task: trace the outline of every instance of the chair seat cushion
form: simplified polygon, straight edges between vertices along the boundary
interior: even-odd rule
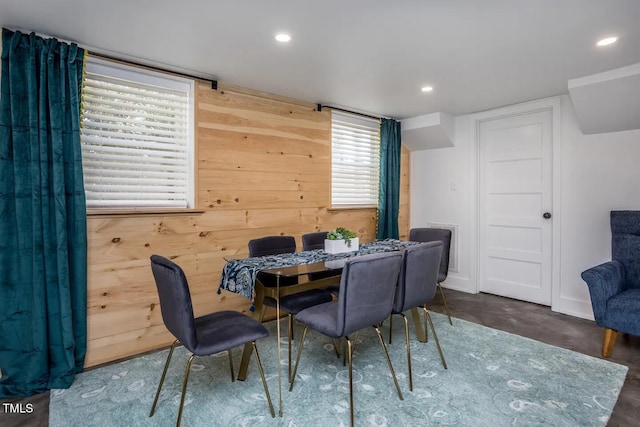
[[[336,338],[341,337],[341,332],[338,331],[338,315],[339,301],[333,301],[308,308],[297,313],[296,318],[297,321],[323,334],[332,338]]]
[[[280,299],[280,308],[285,311],[291,314],[296,314],[303,310],[316,305],[332,301],[332,296],[331,292],[323,289],[315,289],[286,296]],[[270,297],[266,297],[264,300],[264,304],[271,307],[276,307],[276,300]]]
[[[610,298],[607,302],[606,314],[603,326],[625,333],[633,335],[640,336],[640,289],[629,289]]]
[[[261,323],[241,313],[234,311],[220,311],[203,316],[195,319],[195,325],[197,340],[197,345],[195,349],[187,348],[196,355],[200,356],[213,354],[239,346],[268,336],[268,331]]]

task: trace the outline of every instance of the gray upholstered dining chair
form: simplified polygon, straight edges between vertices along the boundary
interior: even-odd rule
[[[611,356],[618,331],[640,337],[640,211],[627,211],[610,211],[610,224],[612,236],[611,244],[612,260],[591,268],[583,272],[581,276],[588,286],[595,320],[596,324],[605,328],[602,349],[602,356],[606,358]]]
[[[451,230],[446,229],[430,228],[414,228],[410,230],[409,240],[419,242],[426,242],[439,241],[443,242],[443,247],[441,260],[439,270],[437,286],[440,292],[445,310],[450,324],[452,325],[452,319],[447,305],[445,296],[442,288],[441,283],[445,281],[447,277],[449,268],[450,248],[452,235]]]
[[[324,249],[324,241],[327,237],[329,231],[321,231],[319,232],[315,232],[307,233],[302,235],[303,250],[308,251],[306,250]]]
[[[303,234],[302,237],[303,250],[305,251],[321,249],[324,249],[324,242],[328,235],[328,231],[321,231],[319,232],[314,232]],[[327,271],[325,272],[309,273],[308,276],[309,280],[318,280],[336,275],[335,271]],[[324,288],[332,293],[337,296],[339,288],[339,284],[335,284]]]
[[[291,371],[292,349],[291,343],[294,338],[294,330],[293,317],[299,312],[309,307],[331,301],[333,296],[329,291],[322,289],[314,289],[285,296],[280,299],[280,308],[288,314],[288,372],[289,382],[291,379]],[[286,253],[292,253],[296,251],[296,246],[295,239],[291,236],[268,236],[262,238],[250,240],[248,245],[250,257],[274,255]],[[258,272],[257,277],[264,286],[275,287],[277,278],[272,275],[268,275],[264,273]],[[290,286],[298,283],[298,277],[280,277],[280,286]],[[277,301],[270,297],[265,297],[264,302],[264,306],[277,307]]]
[[[289,391],[293,389],[294,383],[302,352],[307,331],[311,328],[331,338],[344,338],[347,346],[346,353],[348,360],[349,372],[350,419],[352,427],[354,423],[353,388],[353,344],[349,336],[366,327],[374,326],[384,352],[400,399],[403,399],[388,352],[380,331],[379,326],[391,313],[402,257],[399,252],[390,252],[353,257],[345,262],[341,279],[338,301],[321,304],[297,313],[296,320],[305,326],[301,339]]]
[[[192,353],[186,366],[176,426],[180,426],[191,365],[195,356],[206,356],[227,351],[229,360],[232,382],[235,381],[233,368],[231,348],[251,342],[256,355],[256,359],[272,418],[275,414],[255,340],[269,336],[267,329],[257,321],[241,313],[234,311],[221,311],[194,318],[191,298],[187,280],[182,269],[170,260],[157,255],[151,255],[151,266],[159,296],[161,312],[165,326],[176,338],[170,349],[149,416],[153,416],[175,347],[180,343]]]
[[[409,390],[413,390],[411,362],[411,356],[408,321],[403,312],[415,307],[422,307],[425,317],[424,321],[425,333],[430,325],[444,368],[448,369],[446,363],[427,305],[435,296],[440,262],[442,252],[443,242],[435,241],[406,248],[403,254],[401,270],[396,291],[392,314],[399,314],[404,318],[409,384]],[[390,343],[391,341],[392,328],[390,325]]]
[[[278,235],[274,236],[268,236],[250,240],[248,244],[249,257],[257,257],[290,253],[296,252],[296,244],[294,236],[283,236]],[[276,287],[276,277],[259,272],[258,271],[257,278],[265,287]],[[280,279],[280,286],[286,286],[299,283],[296,277],[284,277]]]

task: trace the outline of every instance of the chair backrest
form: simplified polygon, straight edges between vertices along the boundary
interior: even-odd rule
[[[266,237],[250,240],[248,244],[249,254],[250,257],[255,257],[288,253],[292,253],[296,251],[296,244],[294,236],[268,236]]]
[[[406,248],[403,254],[402,264],[395,296],[393,311],[395,313],[400,313],[408,309],[426,304],[433,299],[436,291],[439,270],[442,253],[443,245],[442,241],[434,241]]]
[[[409,240],[419,242],[426,242],[439,241],[443,242],[443,245],[441,261],[438,278],[438,283],[445,281],[447,277],[449,268],[450,248],[452,235],[451,230],[434,228],[415,228],[410,230]]]
[[[309,233],[302,235],[303,251],[322,249],[324,249],[325,245],[324,242],[327,237],[328,233],[327,231],[322,231],[316,232]],[[334,276],[336,275],[336,272],[324,272],[312,273],[308,274],[308,278],[312,281]]]
[[[317,232],[309,233],[302,235],[302,239],[303,249],[305,251],[319,249],[324,249],[324,242],[327,237],[328,233],[327,231]]]
[[[616,260],[624,265],[625,275],[625,283],[628,288],[640,288],[640,211],[611,211],[610,215],[612,238],[612,259]]]
[[[292,253],[296,252],[296,244],[294,236],[281,236],[271,236],[250,240],[248,244],[249,256],[254,257]],[[277,279],[273,276],[258,271],[257,277],[265,287],[275,287],[277,283]],[[288,286],[298,284],[298,277],[282,277],[280,280],[280,286]]]
[[[355,257],[346,261],[342,274],[339,291],[337,329],[341,336],[347,335],[366,327],[382,322],[389,316],[391,312],[401,264],[402,256],[399,252],[389,252]]]
[[[183,271],[180,267],[171,261],[159,255],[153,255],[150,257],[152,271],[154,276],[159,296],[161,312],[164,324],[167,328],[188,350],[193,351],[197,345],[194,316],[191,298],[187,280]]]

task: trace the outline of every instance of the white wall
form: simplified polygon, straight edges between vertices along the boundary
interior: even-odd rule
[[[452,224],[458,225],[458,273],[450,272],[443,286],[467,292],[475,292],[475,263],[471,258],[470,250],[471,246],[473,218],[471,214],[475,185],[471,179],[469,169],[473,154],[468,147],[471,141],[469,116],[460,116],[455,119],[454,147],[411,152],[410,179],[410,227],[426,227],[429,222]]]
[[[593,319],[587,287],[580,277],[580,273],[585,269],[610,259],[610,242],[609,211],[617,209],[640,209],[640,130],[588,135],[583,135],[578,126],[570,98],[565,94],[561,99],[561,129],[560,148],[559,206],[553,206],[560,219],[555,231],[560,237],[560,252],[554,255],[554,261],[560,264],[559,289],[554,290],[553,311]],[[472,293],[477,292],[476,279],[474,204],[476,199],[475,152],[473,137],[473,115],[456,117],[454,147],[411,152],[411,200],[410,227],[426,226],[430,222],[459,224],[458,273],[450,273],[444,286]]]
[[[600,134],[584,135],[578,127],[574,110],[569,97],[562,97],[562,181],[561,198],[562,202],[561,239],[561,291],[562,305],[556,311],[579,315],[581,313],[571,313],[571,308],[578,310],[578,303],[587,301],[586,317],[593,318],[586,285],[580,277],[580,273],[587,268],[609,260],[611,256],[609,214],[611,210],[625,209],[640,210],[640,130],[635,130]]]

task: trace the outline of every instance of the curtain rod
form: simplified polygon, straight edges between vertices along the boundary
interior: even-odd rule
[[[156,71],[172,74],[188,78],[206,81],[210,82],[212,90],[217,90],[218,86],[217,80],[210,79],[196,76],[180,72],[173,71],[161,68],[154,66],[143,64],[128,60],[91,51],[86,51],[91,55],[100,58],[115,61],[139,67],[142,67]]]
[[[317,106],[317,111],[322,111],[322,108],[327,108],[333,110],[335,110],[346,113],[360,116],[379,121],[383,119],[383,117],[379,117],[362,113],[356,112],[341,108],[325,105],[318,103]]]

